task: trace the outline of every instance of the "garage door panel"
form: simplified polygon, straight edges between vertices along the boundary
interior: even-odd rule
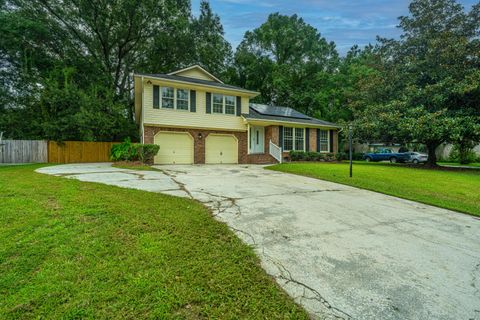
[[[175,132],[161,132],[156,135],[154,139],[154,143],[160,146],[160,150],[154,160],[156,164],[193,164],[193,140],[191,136],[187,133]]]
[[[222,164],[234,164],[238,163],[238,142],[236,138],[232,135],[223,135],[209,134],[206,139],[206,163],[209,164],[221,163]]]

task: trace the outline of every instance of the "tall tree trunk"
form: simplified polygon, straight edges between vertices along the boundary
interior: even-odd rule
[[[438,166],[437,165],[436,148],[441,144],[439,143],[434,142],[432,143],[427,143],[426,146],[428,150],[428,159],[426,165],[432,167]]]

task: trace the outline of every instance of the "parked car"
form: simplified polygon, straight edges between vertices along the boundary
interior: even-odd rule
[[[368,153],[364,155],[364,159],[368,162],[373,161],[373,162],[384,161],[389,161],[392,163],[402,162],[406,162],[410,160],[410,155],[407,153],[394,153],[391,149],[383,148],[382,148],[377,150],[373,153]]]
[[[409,162],[411,162],[415,164],[428,162],[427,161],[428,159],[428,155],[416,152],[406,152],[408,153],[410,157]]]

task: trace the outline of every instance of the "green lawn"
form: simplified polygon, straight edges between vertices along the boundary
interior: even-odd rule
[[[399,165],[375,163],[355,162],[353,169],[353,178],[349,178],[349,163],[286,163],[268,167],[267,169],[298,174],[349,185],[379,192],[399,197],[454,210],[480,216],[480,170],[447,171],[415,168]]]
[[[308,319],[306,312],[293,302],[260,267],[259,262],[252,249],[240,241],[224,224],[217,222],[203,205],[191,200],[44,175],[32,171],[40,166],[20,166],[0,167],[0,319],[208,319],[280,319]]]
[[[452,162],[440,162],[437,164],[441,165],[456,166],[465,166],[469,167],[480,168],[480,163],[476,162],[477,163],[470,163],[465,165],[463,164]]]

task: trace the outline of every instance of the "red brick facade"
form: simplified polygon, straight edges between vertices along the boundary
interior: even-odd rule
[[[314,128],[313,128],[309,130],[309,148],[308,150],[313,152],[317,151],[317,130]]]
[[[266,133],[272,131],[265,129],[265,153],[263,154],[248,155],[247,148],[248,147],[247,140],[247,132],[226,131],[218,130],[192,129],[186,128],[155,127],[151,126],[144,126],[144,143],[154,144],[154,136],[161,131],[166,131],[187,132],[194,138],[194,164],[205,164],[205,139],[210,133],[234,135],[238,141],[238,164],[259,164],[276,163],[275,159],[268,154],[268,144],[270,139],[270,135]]]
[[[279,145],[280,135],[279,130],[279,126],[269,126],[265,127],[264,142],[264,153],[260,154],[248,154],[248,137],[247,132],[212,130],[198,129],[144,126],[144,143],[154,144],[154,136],[161,131],[166,131],[187,132],[194,138],[194,164],[205,164],[205,140],[208,135],[212,133],[221,134],[227,134],[234,135],[238,141],[238,164],[266,164],[278,162],[269,154],[269,146],[270,140],[277,145]],[[317,133],[316,129],[311,129],[309,135],[309,143],[310,151],[316,151],[316,137]],[[333,138],[333,148],[335,154],[338,149],[338,132],[335,130]],[[283,152],[284,158],[288,158],[288,152]]]

